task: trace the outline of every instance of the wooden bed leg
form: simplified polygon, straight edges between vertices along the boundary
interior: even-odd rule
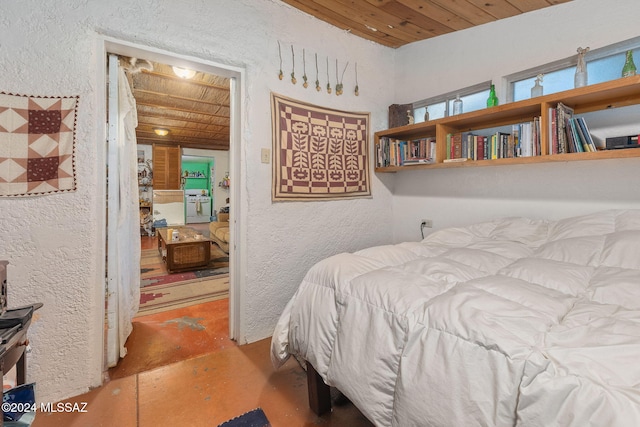
[[[309,402],[309,406],[314,413],[319,416],[331,411],[330,387],[324,383],[324,382],[313,366],[308,362],[306,363],[307,369],[307,378]]]

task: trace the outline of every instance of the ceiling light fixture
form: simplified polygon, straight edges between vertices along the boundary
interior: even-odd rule
[[[189,69],[173,66],[172,68],[174,72],[178,77],[186,79],[190,79],[194,77],[196,72],[196,71]]]
[[[156,134],[160,136],[164,136],[168,135],[169,131],[168,129],[164,128],[155,128],[153,129]]]

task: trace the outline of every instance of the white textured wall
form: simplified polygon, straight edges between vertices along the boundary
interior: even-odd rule
[[[496,215],[529,212],[536,216],[564,214],[638,202],[633,177],[640,165],[637,160],[491,168],[455,173],[451,170],[374,176],[373,198],[352,201],[272,204],[270,200],[271,165],[260,164],[260,148],[271,148],[269,91],[337,109],[372,112],[372,131],[386,127],[387,105],[398,102],[408,102],[513,72],[572,54],[578,46],[598,47],[633,36],[640,7],[635,0],[608,2],[578,0],[532,14],[419,43],[394,51],[348,35],[273,0],[175,0],[2,0],[0,8],[0,90],[31,95],[79,95],[77,171],[79,190],[75,193],[25,199],[0,199],[1,259],[9,259],[10,305],[41,301],[45,303],[30,331],[33,350],[29,357],[29,380],[38,382],[38,401],[50,401],[78,394],[100,383],[102,360],[103,271],[98,270],[104,254],[104,230],[98,227],[104,206],[101,155],[105,135],[99,135],[105,107],[98,103],[104,90],[98,77],[103,61],[96,56],[101,35],[152,48],[245,68],[246,72],[242,150],[246,194],[247,260],[243,341],[252,341],[269,336],[277,317],[308,267],[324,256],[390,241],[392,201],[396,240],[417,239],[419,218],[432,217],[437,227]],[[354,79],[347,72],[343,97],[307,90],[278,79],[277,39],[289,50],[291,44],[334,60],[358,62],[360,97],[350,95]],[[284,75],[291,71],[285,53]],[[298,59],[297,76],[302,75]]]
[[[248,234],[245,251],[248,260],[243,298],[245,334],[241,341],[252,341],[269,336],[282,308],[297,287],[306,269],[323,256],[390,241],[392,229],[380,225],[390,222],[391,195],[387,187],[373,177],[373,198],[352,201],[272,204],[270,198],[271,165],[260,164],[260,148],[271,148],[270,91],[332,108],[372,112],[372,131],[386,127],[386,107],[392,103],[394,51],[352,36],[309,17],[275,0],[190,0],[168,1],[144,0],[3,0],[0,4],[0,91],[34,95],[81,95],[77,127],[77,156],[78,192],[26,199],[0,199],[1,259],[9,259],[9,301],[12,306],[38,301],[45,303],[30,331],[33,350],[29,357],[29,381],[37,381],[38,401],[51,401],[79,394],[101,382],[104,272],[99,268],[104,257],[104,230],[100,225],[104,207],[103,136],[104,105],[99,103],[105,90],[100,77],[104,60],[98,57],[101,36],[246,69],[242,146],[244,186],[248,197],[244,219]],[[286,53],[291,45],[325,59],[358,62],[360,97],[352,96],[353,76],[349,71],[344,79],[345,94],[339,97],[301,88],[301,60],[297,60],[298,85],[278,80],[277,40],[283,42],[286,75],[291,71]]]
[[[419,240],[421,219],[433,219],[435,229],[503,216],[524,215],[556,218],[611,208],[640,207],[640,188],[637,184],[640,159],[634,159],[457,169],[406,172],[389,179],[396,190],[394,194],[394,240]],[[637,17],[640,13],[640,3],[636,0],[618,0],[605,2],[598,0],[575,0],[560,5],[406,46],[397,50],[396,69],[396,99],[398,103],[412,102],[489,80],[496,82],[500,100],[504,103],[506,87],[503,76],[574,55],[577,48],[589,46],[593,49],[638,36]]]

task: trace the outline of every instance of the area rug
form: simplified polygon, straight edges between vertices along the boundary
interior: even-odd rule
[[[174,273],[169,274],[163,261],[157,249],[142,250],[141,255],[141,271],[141,288],[143,289],[149,286],[162,285],[198,279],[208,278],[229,273],[229,256],[216,245],[211,245],[211,260],[208,266],[201,269],[190,271]]]
[[[75,131],[78,96],[59,97],[22,96],[4,93],[0,93],[0,196],[33,196],[72,191],[76,191],[75,160],[76,135]]]
[[[211,278],[201,278],[173,283],[169,283],[151,286],[141,289],[139,310],[135,317],[147,315],[180,308],[195,304],[199,304],[229,297],[229,275],[224,275]]]
[[[369,170],[368,148],[369,142],[369,113],[356,113],[333,110],[290,99],[271,93],[273,144],[272,200],[281,201],[337,200],[371,196]]]
[[[258,408],[251,411],[232,419],[221,424],[217,427],[270,427],[271,425],[261,408]]]

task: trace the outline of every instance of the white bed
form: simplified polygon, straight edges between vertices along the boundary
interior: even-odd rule
[[[324,382],[339,389],[377,426],[627,426],[640,427],[640,210],[617,210],[554,221],[512,218],[435,232],[422,241],[370,248],[353,253],[343,253],[323,260],[310,269],[279,320],[272,339],[272,361],[278,367],[295,353],[312,365]]]

